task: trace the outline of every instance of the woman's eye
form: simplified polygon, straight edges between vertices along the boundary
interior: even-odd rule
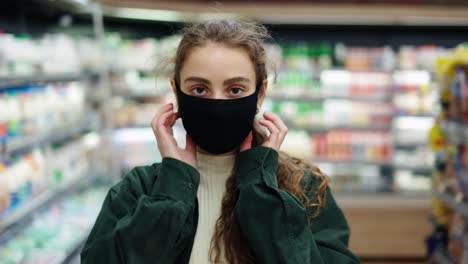
[[[202,87],[196,87],[192,89],[191,91],[194,95],[198,96],[201,96],[205,94],[206,90],[206,88]]]
[[[231,94],[236,96],[241,94],[243,91],[243,89],[235,87],[236,88],[232,88],[230,91]]]

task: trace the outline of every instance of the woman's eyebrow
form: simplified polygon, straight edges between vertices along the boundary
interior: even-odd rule
[[[199,82],[208,85],[212,84],[211,83],[208,79],[203,78],[194,76],[193,76],[186,78],[184,81],[184,83],[192,81],[193,82]],[[249,83],[250,81],[250,79],[243,77],[234,77],[229,79],[228,79],[223,82],[223,85],[226,85],[238,82],[245,82]]]
[[[223,85],[231,84],[237,82],[245,82],[249,83],[251,81],[247,78],[243,77],[234,77],[229,79],[228,79],[223,82]]]
[[[199,77],[192,76],[187,78],[184,81],[184,83],[191,81],[195,82],[199,82],[207,85],[209,85],[212,83],[207,79]]]

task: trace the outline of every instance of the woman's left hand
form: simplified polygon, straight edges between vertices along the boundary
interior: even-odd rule
[[[280,148],[288,131],[288,129],[282,120],[275,114],[269,112],[265,112],[263,116],[265,118],[259,120],[259,124],[265,127],[270,131],[270,135],[268,139],[261,146],[269,147],[279,151]],[[252,131],[240,146],[240,151],[244,151],[251,148],[252,138]]]

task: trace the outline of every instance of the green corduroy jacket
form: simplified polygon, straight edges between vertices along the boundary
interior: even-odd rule
[[[119,183],[111,188],[104,202],[100,213],[81,253],[81,263],[144,263],[185,264],[189,262],[198,221],[197,192],[200,175],[195,168],[179,160],[171,158],[163,158],[162,162],[150,166],[136,167]],[[309,223],[307,216],[313,209],[306,209],[301,201],[287,191],[278,188],[276,176],[278,164],[278,153],[274,149],[260,146],[239,153],[236,158],[235,172],[239,197],[234,211],[240,224],[242,235],[253,253],[257,263],[268,264],[280,263],[289,264],[313,264],[329,263],[334,264],[359,263],[358,259],[348,248],[349,228],[344,215],[332,196],[330,189],[327,189],[325,206],[321,209],[318,216]],[[318,180],[311,172],[307,172],[302,185],[306,193],[313,194],[318,185]]]

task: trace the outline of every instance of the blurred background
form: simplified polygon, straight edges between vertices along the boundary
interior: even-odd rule
[[[150,164],[161,160],[149,123],[161,105],[174,100],[166,71],[157,71],[174,53],[180,39],[178,31],[184,24],[214,18],[242,18],[263,23],[270,29],[273,39],[267,46],[271,65],[277,68],[277,81],[271,80],[264,109],[278,113],[290,128],[282,150],[318,165],[332,180],[332,188],[351,226],[350,248],[366,263],[468,263],[468,43],[468,0],[345,0],[283,1],[277,0],[227,1],[189,0],[180,1],[146,0],[19,0],[0,2],[0,263],[79,263],[79,252],[93,224],[108,188],[134,166]],[[175,128],[175,136],[182,145],[185,131],[179,122]]]

